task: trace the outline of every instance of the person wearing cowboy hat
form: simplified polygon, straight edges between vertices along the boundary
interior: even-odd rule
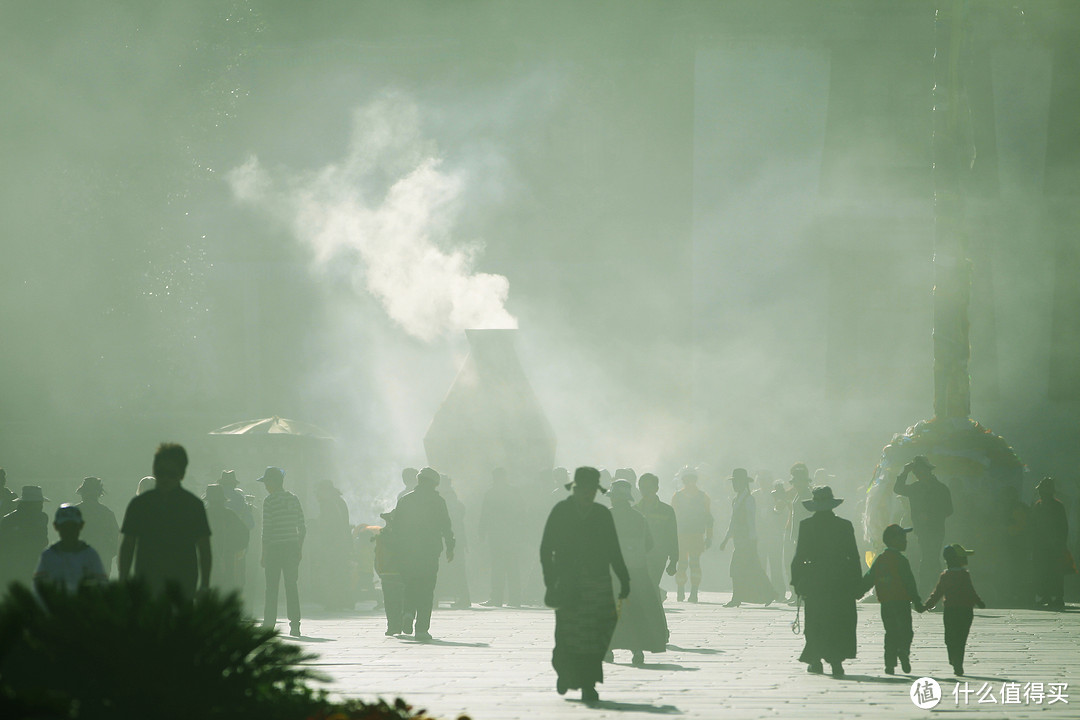
[[[829,662],[834,677],[844,676],[842,661],[856,657],[857,598],[861,595],[862,571],[852,522],[834,515],[833,510],[844,501],[834,497],[830,486],[813,489],[812,498],[801,504],[814,514],[800,523],[799,538],[791,568],[792,585],[805,604],[804,647],[799,660],[808,664],[808,673],[823,673],[823,661]]]
[[[653,591],[653,582],[650,577],[647,562],[648,553],[654,543],[647,521],[633,506],[633,487],[629,479],[619,479],[612,483],[608,497],[611,503],[611,513],[615,525],[621,552],[631,580],[632,592],[623,605],[610,645],[607,660],[613,662],[613,649],[624,649],[632,651],[632,664],[638,666],[644,664],[644,651],[655,653],[665,652],[669,636],[665,614],[658,593]]]
[[[298,496],[284,489],[285,471],[278,467],[268,467],[257,481],[263,483],[268,493],[263,503],[262,530],[262,556],[261,563],[265,572],[265,586],[264,609],[262,627],[269,629],[275,627],[277,620],[279,586],[283,584],[285,589],[286,613],[290,626],[290,636],[300,637],[301,608],[299,596],[298,581],[299,567],[307,531],[303,509]]]
[[[560,694],[579,687],[586,704],[599,701],[595,685],[603,682],[603,662],[616,626],[617,614],[611,576],[613,571],[620,582],[619,599],[628,598],[631,588],[629,573],[622,555],[611,510],[594,501],[597,492],[607,493],[600,483],[600,472],[593,467],[578,467],[566,488],[571,490],[570,497],[557,503],[547,518],[540,546],[540,557],[546,591],[545,604],[555,609],[555,645],[551,662],[557,674],[556,690]]]
[[[940,576],[933,592],[924,604],[929,610],[943,597],[945,606],[943,614],[944,633],[949,661],[958,677],[964,675],[963,661],[966,645],[973,619],[973,607],[985,608],[986,606],[975,590],[967,569],[969,556],[975,552],[957,544],[944,547],[943,556],[947,566]]]
[[[425,643],[433,638],[429,631],[440,557],[444,544],[447,561],[453,561],[455,540],[446,502],[437,491],[441,475],[431,467],[425,467],[418,473],[416,488],[400,498],[394,511],[395,522],[400,533],[401,543],[401,575],[404,588],[404,617],[402,631]]]
[[[910,516],[915,535],[918,540],[920,558],[918,572],[919,583],[925,587],[933,584],[941,568],[939,553],[944,544],[946,519],[953,514],[952,491],[933,474],[934,467],[926,456],[918,455],[905,465],[897,476],[893,489],[896,494],[907,498],[910,509]],[[912,485],[907,482],[908,474],[914,474],[918,481]]]
[[[737,607],[744,602],[770,604],[775,600],[775,593],[761,566],[757,550],[756,502],[750,490],[753,479],[744,468],[735,468],[730,479],[735,495],[732,501],[732,515],[727,532],[718,549],[724,550],[729,541],[733,541],[734,546],[730,569],[733,588],[732,598],[724,607]]]
[[[1075,570],[1067,549],[1068,531],[1067,512],[1062,502],[1055,497],[1055,480],[1051,477],[1044,477],[1036,487],[1038,498],[1031,510],[1032,542],[1032,566],[1035,583],[1036,605],[1044,605],[1052,609],[1062,609],[1064,605],[1064,575]]]
[[[97,551],[107,575],[111,574],[113,562],[118,550],[120,532],[116,516],[110,508],[100,502],[100,498],[105,492],[101,479],[97,477],[85,477],[76,491],[82,501],[75,505],[79,510],[85,525],[82,536],[89,545]]]
[[[0,520],[0,593],[5,592],[9,582],[16,581],[29,585],[41,553],[48,546],[48,516],[42,511],[43,503],[47,501],[40,486],[28,485],[23,487],[14,510]]]
[[[912,604],[919,613],[925,612],[910,565],[903,552],[907,547],[907,535],[913,529],[891,524],[885,528],[882,538],[887,548],[874,559],[873,563],[863,578],[862,594],[873,587],[880,606],[880,613],[885,632],[884,643],[885,673],[893,676],[898,659],[904,673],[910,673],[910,650],[913,637],[911,614]]]
[[[677,598],[680,602],[686,599],[685,591],[688,568],[690,583],[689,602],[698,602],[698,591],[702,578],[702,572],[700,560],[702,553],[712,545],[714,519],[711,512],[711,501],[708,495],[698,487],[698,474],[695,469],[686,467],[679,474],[683,487],[674,494],[671,503],[676,515],[678,527],[680,557],[676,571]]]

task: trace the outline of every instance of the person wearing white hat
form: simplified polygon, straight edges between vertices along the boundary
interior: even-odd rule
[[[23,487],[14,510],[0,520],[0,593],[4,592],[11,581],[18,581],[28,585],[31,581],[34,569],[41,553],[48,544],[48,516],[42,511],[43,503],[48,500],[44,496],[40,486],[30,485]]]

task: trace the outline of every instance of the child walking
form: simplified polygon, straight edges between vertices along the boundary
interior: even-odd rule
[[[973,607],[986,608],[985,604],[974,589],[967,568],[968,562],[967,557],[974,552],[958,544],[945,546],[943,554],[948,568],[940,575],[937,585],[925,604],[927,609],[931,608],[944,596],[944,632],[949,661],[958,677],[964,675],[963,661],[966,644],[973,618]]]
[[[913,631],[911,611],[913,604],[917,612],[922,613],[926,609],[920,601],[915,581],[909,562],[903,553],[907,548],[907,534],[913,530],[893,524],[884,529],[883,538],[886,548],[875,560],[864,577],[861,589],[864,593],[874,586],[876,596],[880,604],[880,612],[885,631],[884,644],[885,673],[893,676],[898,659],[904,673],[911,673],[910,650],[913,638]]]

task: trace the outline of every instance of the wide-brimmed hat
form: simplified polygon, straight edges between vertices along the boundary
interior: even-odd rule
[[[75,493],[80,494],[80,495],[90,493],[104,494],[105,493],[102,482],[100,478],[91,476],[84,478]]]
[[[913,531],[913,528],[905,528],[897,524],[891,524],[884,529],[882,539],[887,546],[892,544],[890,542],[898,537],[902,537]]]
[[[43,492],[40,486],[29,485],[27,486],[23,486],[21,494],[17,499],[17,501],[24,502],[40,502],[49,501],[49,499],[43,496]]]
[[[223,470],[218,483],[227,487],[235,487],[239,484],[234,470]]]
[[[833,509],[842,503],[843,499],[834,498],[832,488],[828,486],[814,488],[812,492],[812,499],[803,501],[803,506],[807,509],[814,512]]]
[[[565,485],[566,489],[571,490],[576,486],[580,486],[585,489],[594,488],[603,493],[607,493],[607,489],[600,485],[600,472],[596,468],[585,466],[576,468],[573,481]]]
[[[262,476],[256,480],[259,482],[264,483],[271,482],[284,482],[285,475],[285,471],[278,467],[271,466],[266,468]]]
[[[440,474],[434,469],[430,467],[424,467],[417,475],[417,483],[427,483],[433,485],[437,485],[440,480]]]
[[[927,456],[923,455],[918,455],[912,458],[911,463],[912,467],[922,467],[928,470],[932,470],[936,468],[929,460]]]
[[[637,481],[637,476],[635,471],[631,468],[621,468],[616,470],[614,477],[615,480],[627,480],[632,484]]]
[[[732,471],[732,475],[728,480],[735,482],[742,482],[748,484],[752,483],[754,479],[750,476],[745,468],[736,468]]]
[[[700,477],[696,468],[689,466],[684,466],[677,474],[677,476],[680,481],[684,481],[689,478],[693,478],[696,480]]]
[[[65,503],[60,505],[56,511],[54,517],[54,524],[58,526],[68,523],[84,524],[84,521],[81,511],[76,505]]]

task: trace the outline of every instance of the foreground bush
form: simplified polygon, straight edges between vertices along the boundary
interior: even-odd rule
[[[151,596],[140,584],[115,584],[83,589],[76,595],[46,590],[40,598],[24,587],[14,584],[0,604],[0,718],[67,718],[78,720],[141,718],[172,719],[224,718],[369,720],[418,718],[404,702],[368,704],[356,701],[334,704],[307,684],[320,676],[302,663],[314,658],[295,645],[278,639],[274,631],[261,629],[244,617],[238,597],[208,593],[191,603],[174,596]]]

